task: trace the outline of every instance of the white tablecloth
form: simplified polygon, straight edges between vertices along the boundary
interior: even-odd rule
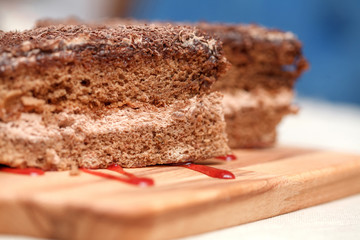
[[[360,194],[354,196],[287,214],[239,226],[186,238],[186,240],[238,239],[290,239],[294,240],[315,239],[345,239],[356,240],[360,239]],[[306,99],[299,99],[299,103],[301,110],[298,115],[287,117],[281,124],[279,128],[279,144],[309,147],[313,147],[357,153],[360,154],[360,108],[355,106],[347,105],[331,104],[319,101]],[[32,238],[17,238],[9,236],[0,236],[0,240],[19,239],[28,240]]]

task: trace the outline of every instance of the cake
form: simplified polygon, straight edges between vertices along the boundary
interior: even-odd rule
[[[256,148],[273,146],[276,142],[276,127],[285,115],[297,113],[298,109],[293,103],[295,82],[302,73],[309,65],[303,56],[301,43],[294,34],[274,29],[269,29],[258,25],[195,23],[195,26],[221,40],[226,58],[232,65],[229,71],[215,82],[212,88],[213,91],[219,91],[224,94],[223,103],[230,148]],[[74,24],[83,24],[81,20],[72,18],[64,20],[45,19],[36,23],[38,27],[70,22]],[[134,24],[143,25],[147,22],[131,19],[106,19],[103,23],[114,26],[121,24]],[[100,23],[93,22],[87,24],[95,26]],[[163,22],[156,22],[157,25],[168,24]],[[175,25],[180,23],[171,23]]]
[[[20,32],[0,32],[0,163],[13,167],[36,167],[46,170],[65,170],[75,166],[90,168],[104,168],[115,163],[125,167],[137,167],[202,160],[229,153],[226,135],[221,93],[211,91],[211,86],[228,67],[220,42],[194,27],[164,25],[160,26],[149,25],[135,26],[127,25],[109,26],[57,25],[40,27]]]
[[[276,142],[276,127],[285,115],[297,112],[297,107],[293,104],[294,88],[294,83],[308,65],[302,54],[302,46],[298,39],[292,33],[271,29],[256,25],[234,25],[201,23],[196,26],[208,33],[215,35],[221,39],[226,57],[232,65],[229,71],[213,85],[213,91],[220,91],[224,94],[223,103],[230,148],[266,147],[271,146]]]

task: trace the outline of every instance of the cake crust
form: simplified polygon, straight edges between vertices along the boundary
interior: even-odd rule
[[[254,24],[247,25],[243,24],[236,25],[226,24],[210,24],[202,23],[198,26],[203,30],[220,38],[223,43],[224,51],[227,58],[233,67],[214,85],[214,89],[224,91],[231,92],[237,89],[244,89],[248,91],[258,88],[264,88],[270,91],[275,91],[280,88],[284,87],[292,89],[296,80],[308,67],[308,63],[302,54],[302,44],[292,32],[285,32],[275,29],[270,29]]]
[[[110,109],[117,109],[123,107],[132,107],[136,108],[146,105],[164,106],[179,99],[183,100],[193,97],[198,94],[206,94],[215,80],[226,71],[228,64],[222,53],[222,49],[219,42],[193,27],[179,26],[127,26],[123,25],[111,26],[58,25],[39,28],[23,32],[10,32],[3,35],[0,40],[0,109],[0,119],[6,121],[16,118],[16,112],[29,112],[34,111],[34,106],[29,108],[19,101],[15,101],[23,97],[32,98],[44,103],[35,110],[39,112],[43,111],[58,112],[66,110],[70,112],[102,114]]]

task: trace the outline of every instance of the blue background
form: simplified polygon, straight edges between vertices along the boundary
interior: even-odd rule
[[[298,95],[314,97],[339,102],[348,102],[360,105],[360,63],[359,59],[360,51],[360,1],[354,0],[296,0],[292,1],[280,0],[238,0],[219,1],[213,0],[138,0],[130,15],[136,18],[154,20],[189,21],[199,21],[203,20],[213,22],[219,21],[233,23],[257,23],[265,26],[294,32],[303,43],[305,56],[310,61],[310,69],[301,77],[296,86]]]

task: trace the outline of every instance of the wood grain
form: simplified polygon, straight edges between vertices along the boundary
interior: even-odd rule
[[[214,179],[186,168],[174,166],[161,166],[126,170],[142,177],[149,177],[155,179],[155,187],[141,188],[83,173],[79,176],[71,177],[68,172],[47,172],[44,176],[33,177],[4,173],[0,173],[0,234],[17,234],[56,239],[167,239],[191,235],[241,224],[278,215],[348,196],[360,192],[360,156],[316,150],[285,147],[278,147],[264,150],[237,150],[233,153],[239,158],[235,161],[226,162],[213,159],[205,161],[207,165],[232,171],[237,177],[233,180]],[[107,170],[98,170],[105,172],[111,173]]]

